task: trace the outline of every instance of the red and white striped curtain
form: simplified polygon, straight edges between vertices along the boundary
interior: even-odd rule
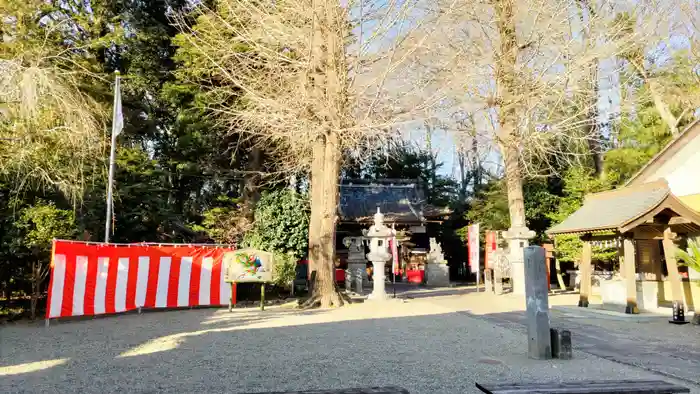
[[[227,304],[230,296],[230,288],[224,281],[222,265],[223,254],[234,249],[214,246],[182,246],[97,244],[56,240],[53,247],[46,318],[99,315],[123,312],[140,308],[168,308],[212,305],[217,306]]]

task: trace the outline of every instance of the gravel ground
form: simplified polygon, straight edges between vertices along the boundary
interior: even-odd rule
[[[452,296],[450,303],[441,297],[354,305],[340,309],[299,312],[279,307],[266,310],[235,310],[232,314],[224,310],[205,309],[147,313],[73,322],[52,323],[51,327],[20,325],[0,327],[0,392],[156,392],[183,393],[206,392],[253,392],[391,385],[401,386],[413,393],[475,393],[475,381],[547,381],[601,379],[668,379],[641,369],[622,365],[583,353],[577,353],[572,361],[533,361],[526,358],[526,338],[523,334],[455,310],[460,296]],[[700,393],[695,385],[691,392]]]

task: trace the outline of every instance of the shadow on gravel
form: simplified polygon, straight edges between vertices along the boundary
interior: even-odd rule
[[[116,357],[133,348],[158,338],[181,335],[185,333],[226,328],[239,328],[277,318],[302,314],[310,315],[324,311],[318,310],[303,311],[275,309],[261,312],[257,309],[237,309],[230,313],[223,309],[202,308],[189,310],[163,310],[139,315],[130,313],[126,314],[69,321],[53,321],[48,329],[39,323],[8,325],[0,328],[0,378],[5,367],[44,360],[81,357],[87,355],[99,358]]]
[[[550,327],[569,330],[572,334],[572,342],[575,352],[583,352],[621,364],[640,368],[663,376],[677,379],[700,386],[700,344],[697,340],[700,336],[700,329],[691,325],[669,325],[667,319],[639,321],[631,320],[625,321],[611,320],[609,316],[596,316],[594,312],[573,310],[578,313],[561,313],[562,308],[555,306],[550,310]],[[477,316],[504,328],[527,335],[525,311],[509,312],[488,314]],[[472,317],[469,312],[459,312]],[[680,341],[675,338],[687,338]]]
[[[420,291],[409,291],[401,292],[397,291],[396,298],[407,299],[422,299],[436,297],[449,296],[460,295],[464,295],[477,292],[475,288],[465,289],[461,289],[458,288],[454,289],[437,290],[431,291],[429,289],[425,289]],[[390,288],[387,288],[387,292],[390,293]]]
[[[427,314],[419,316],[330,321],[352,315],[352,311],[341,314],[326,310],[299,311],[278,309],[265,311],[244,310],[232,312],[205,309],[138,315],[54,325],[47,330],[42,327],[3,328],[0,334],[0,392],[153,393],[211,393],[330,389],[392,385],[406,388],[412,393],[475,393],[474,382],[488,377],[488,381],[558,381],[576,379],[628,379],[651,378],[647,371],[622,367],[615,368],[599,359],[579,357],[572,360],[531,361],[527,359],[527,339],[522,328],[522,312],[475,316],[460,312]],[[591,346],[579,335],[580,329],[575,329],[573,339],[581,345]],[[32,362],[32,370],[22,371],[22,364]],[[430,305],[416,302],[416,307]]]

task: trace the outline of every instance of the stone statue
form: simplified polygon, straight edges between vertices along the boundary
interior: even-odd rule
[[[449,267],[446,265],[446,261],[440,245],[435,238],[430,238],[430,250],[427,256],[427,263],[425,267],[426,284],[430,286],[438,286],[442,287],[449,286]]]
[[[440,245],[436,240],[436,238],[430,238],[430,250],[428,254],[427,259],[428,263],[437,264],[442,264],[446,263],[442,249]]]
[[[436,241],[436,238],[432,237],[429,239],[430,245],[430,250],[431,252],[442,253],[442,249],[440,244]]]

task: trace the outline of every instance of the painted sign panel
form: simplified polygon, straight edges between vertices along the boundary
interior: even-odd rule
[[[235,251],[224,253],[223,262],[225,269],[225,281],[230,282],[271,282],[273,271],[273,257],[272,253],[262,251],[254,249],[241,249]]]

